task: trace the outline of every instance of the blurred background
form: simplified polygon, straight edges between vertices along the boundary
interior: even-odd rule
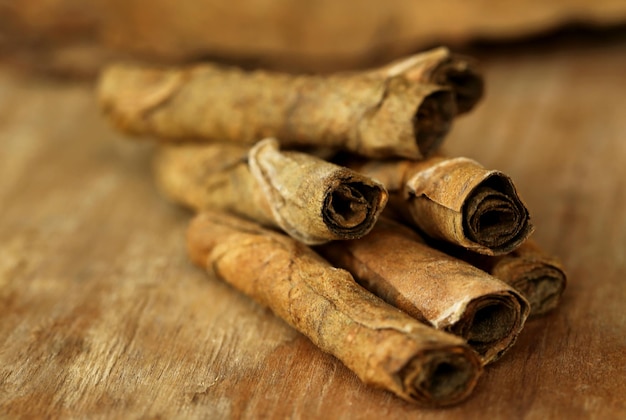
[[[626,3],[622,0],[517,0],[502,2],[491,0],[434,2],[415,0],[348,0],[344,1],[326,0],[297,1],[293,0],[151,0],[1,0],[0,5],[0,55],[27,67],[68,76],[91,76],[103,63],[115,58],[135,58],[168,63],[209,59],[239,64],[245,67],[262,67],[289,71],[324,72],[369,66],[409,53],[443,44],[458,50],[481,44],[499,44],[554,35],[565,28],[568,34],[620,28],[626,20]]]

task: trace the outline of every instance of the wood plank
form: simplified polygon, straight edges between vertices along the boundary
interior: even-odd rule
[[[626,164],[624,75],[626,71],[626,42],[592,48],[574,47],[485,55],[488,95],[483,105],[457,123],[446,148],[451,155],[467,155],[513,176],[534,217],[537,242],[563,259],[571,280],[561,308],[544,318],[529,322],[516,347],[497,364],[488,367],[473,396],[462,405],[444,410],[423,410],[384,392],[366,387],[336,359],[323,353],[274,315],[186,261],[183,233],[190,214],[162,200],[149,177],[150,145],[126,142],[99,117],[90,84],[62,84],[24,77],[0,68],[0,347],[0,417],[209,418],[239,417],[420,418],[616,418],[626,416],[626,316],[622,306],[626,299]]]

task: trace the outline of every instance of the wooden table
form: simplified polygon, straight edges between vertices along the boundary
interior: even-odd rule
[[[127,142],[99,116],[91,84],[53,82],[20,75],[3,66],[0,70],[0,418],[82,417],[127,418],[372,418],[465,419],[626,418],[626,41],[583,45],[555,45],[535,51],[532,47],[483,54],[487,75],[488,96],[474,113],[460,119],[446,145],[449,154],[469,156],[513,176],[532,213],[538,242],[565,261],[570,281],[561,307],[548,316],[529,322],[514,349],[495,365],[488,367],[473,396],[459,406],[443,410],[425,410],[404,402],[386,392],[368,388],[337,360],[325,354],[264,308],[187,262],[183,235],[190,214],[164,201],[150,180],[149,144]]]

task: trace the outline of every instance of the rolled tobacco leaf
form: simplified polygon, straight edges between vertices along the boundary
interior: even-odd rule
[[[531,308],[530,316],[539,316],[557,307],[567,283],[566,276],[561,262],[555,257],[547,255],[534,241],[528,240],[517,249],[508,254],[495,257],[490,257],[474,254],[470,252],[457,251],[456,255],[489,273],[518,290],[529,301]]]
[[[280,151],[275,140],[266,138],[251,149],[246,163],[244,147],[224,144],[171,146],[164,149],[156,160],[155,169],[157,181],[164,193],[175,201],[197,210],[216,209],[231,212],[269,226],[278,227],[300,241],[309,244],[319,244],[330,240],[359,238],[371,230],[387,201],[387,193],[382,185],[349,169],[332,164],[310,155],[298,152]]]
[[[421,161],[396,161],[372,162],[357,167],[363,173],[382,182],[390,193],[390,206],[397,211],[410,223],[432,238],[449,242],[482,254],[491,255],[499,255],[507,253],[518,247],[533,231],[528,211],[521,200],[511,179],[501,172],[486,169],[473,160],[461,157],[455,158],[434,157]]]
[[[356,284],[348,272],[332,267],[308,247],[281,234],[265,230],[252,223],[229,216],[211,213],[197,215],[190,225],[187,238],[190,256],[196,264],[213,271],[224,280],[272,311],[303,334],[324,351],[336,356],[365,383],[386,389],[406,400],[430,406],[442,406],[458,403],[470,394],[481,372],[480,360],[461,338],[428,327],[382,301]]]
[[[207,64],[183,68],[162,69],[120,64],[105,69],[99,83],[99,97],[102,109],[121,130],[138,135],[150,135],[172,140],[199,139],[210,141],[225,141],[251,144],[265,137],[276,137],[285,145],[333,147],[375,158],[398,156],[417,159],[426,156],[436,149],[448,131],[457,110],[452,91],[444,87],[411,82],[403,77],[368,77],[361,74],[350,76],[295,76],[261,71],[249,72]]]
[[[485,363],[493,362],[503,355],[514,343],[524,324],[529,312],[528,302],[512,287],[465,262],[447,255],[426,245],[419,236],[408,228],[386,219],[380,219],[373,230],[365,237],[357,240],[331,243],[319,247],[320,253],[333,264],[352,273],[357,282],[390,304],[404,311],[418,320],[434,327],[463,337],[478,353]]]
[[[412,82],[440,85],[450,87],[455,96],[458,114],[466,113],[475,107],[484,94],[484,81],[476,60],[466,57],[451,53],[447,47],[439,47],[394,61],[382,67],[371,71],[371,76],[388,77],[394,77],[401,76]]]

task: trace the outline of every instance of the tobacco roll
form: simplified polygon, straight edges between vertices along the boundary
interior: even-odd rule
[[[190,225],[187,238],[191,259],[198,265],[214,272],[222,279],[271,310],[322,349],[338,358],[364,382],[391,391],[405,400],[431,406],[442,406],[457,403],[470,394],[481,371],[481,361],[462,339],[424,325],[385,303],[356,284],[348,272],[332,267],[308,247],[281,234],[265,230],[252,223],[229,216],[213,213],[205,213],[197,216]]]
[[[372,75],[387,77],[401,76],[412,82],[433,84],[451,87],[454,94],[458,114],[470,112],[484,95],[484,81],[478,67],[478,63],[474,59],[451,53],[447,47],[439,47],[399,59],[377,69],[371,71]]]
[[[333,264],[350,272],[361,285],[392,305],[404,311],[418,320],[434,327],[463,337],[478,353],[485,363],[493,362],[503,355],[514,343],[524,324],[529,312],[529,306],[525,299],[512,287],[465,262],[449,256],[426,245],[417,234],[405,227],[382,218],[368,235],[358,240],[327,244],[319,247],[320,253]]]
[[[349,169],[332,164],[310,155],[298,152],[280,151],[276,141],[267,138],[251,149],[247,159],[245,147],[226,144],[172,146],[163,148],[155,162],[155,170],[157,181],[164,193],[173,200],[196,210],[213,209],[229,211],[268,226],[281,228],[291,236],[307,244],[318,244],[331,240],[356,238],[365,235],[373,226],[387,201],[387,193],[382,185]]]
[[[373,162],[354,167],[363,173],[382,182],[390,193],[390,207],[397,211],[410,223],[432,238],[449,242],[482,254],[491,255],[502,255],[515,249],[532,233],[533,229],[527,209],[521,200],[511,179],[501,172],[486,169],[476,162],[467,158],[454,158],[434,157],[419,162],[409,161],[397,161]]]
[[[309,76],[296,76],[261,71],[245,72],[238,69],[205,64],[182,68],[163,69],[120,64],[112,66],[104,71],[99,83],[99,97],[102,109],[121,130],[138,135],[150,135],[172,140],[186,140],[225,141],[251,144],[265,137],[277,137],[283,145],[333,147],[376,158],[398,156],[416,159],[424,157],[435,150],[448,132],[456,112],[453,94],[448,88],[411,82],[402,77],[368,77],[363,75]]]
[[[566,276],[562,265],[558,259],[548,255],[532,240],[528,240],[517,249],[508,254],[496,257],[488,257],[465,252],[460,253],[460,257],[510,285],[524,295],[531,305],[531,316],[540,316],[553,309],[558,305],[567,283]]]

